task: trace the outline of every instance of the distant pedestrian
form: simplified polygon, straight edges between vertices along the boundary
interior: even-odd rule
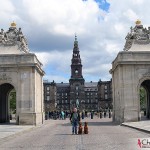
[[[91,119],[93,119],[93,111],[91,111]]]
[[[77,127],[80,120],[80,115],[77,111],[77,108],[74,108],[72,114],[71,112],[70,120],[72,124],[72,134],[77,134]]]
[[[82,115],[82,119],[84,119],[84,112],[82,110],[82,114],[80,115]]]
[[[105,119],[107,114],[106,113],[106,108],[104,111],[104,117]]]
[[[85,117],[89,117],[87,115],[87,111],[85,111]]]
[[[61,119],[64,120],[64,113],[65,112],[61,111]]]

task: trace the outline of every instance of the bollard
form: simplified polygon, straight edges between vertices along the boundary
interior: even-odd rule
[[[102,118],[102,112],[100,112],[100,118]]]
[[[111,112],[109,112],[109,118],[111,118]]]
[[[106,118],[106,112],[104,112],[104,118]]]
[[[91,111],[91,119],[93,119],[93,113]]]
[[[84,119],[84,113],[82,113],[82,119]]]

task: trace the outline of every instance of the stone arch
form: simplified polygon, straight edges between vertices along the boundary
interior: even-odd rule
[[[146,118],[149,119],[150,119],[150,75],[149,77],[147,76],[145,77],[144,77],[140,79],[137,87],[138,99],[138,108],[139,116],[139,120],[141,120],[140,105],[140,93],[139,95],[140,88],[141,86],[144,87],[145,91],[146,89]]]
[[[0,84],[0,123],[5,123],[10,122],[10,118],[9,105],[8,97],[11,90],[14,89],[15,89],[16,92],[16,89],[15,88],[12,84],[8,83],[4,83]]]

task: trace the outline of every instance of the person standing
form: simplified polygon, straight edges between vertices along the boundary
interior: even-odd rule
[[[72,134],[77,134],[77,127],[80,120],[80,115],[78,111],[77,113],[77,108],[74,108],[72,114],[71,112],[70,120],[72,124]]]
[[[82,114],[80,115],[82,115],[82,119],[84,119],[84,112],[82,110]]]
[[[65,112],[61,111],[61,119],[64,120],[64,113]]]

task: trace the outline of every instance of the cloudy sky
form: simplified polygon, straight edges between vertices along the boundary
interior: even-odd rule
[[[48,79],[49,81],[62,82],[68,82],[71,73],[70,69],[75,32],[77,35],[83,67],[83,76],[86,81],[110,80],[112,76],[108,73],[111,68],[111,63],[115,58],[118,52],[123,50],[125,42],[125,37],[130,30],[131,26],[135,27],[135,20],[140,19],[143,25],[147,27],[150,26],[150,16],[149,18],[150,10],[150,0],[0,0],[0,26],[6,31],[10,27],[10,23],[14,21],[17,23],[17,28],[21,27],[24,34],[28,41],[30,52],[36,53],[40,61],[42,62],[45,73],[44,79]]]

